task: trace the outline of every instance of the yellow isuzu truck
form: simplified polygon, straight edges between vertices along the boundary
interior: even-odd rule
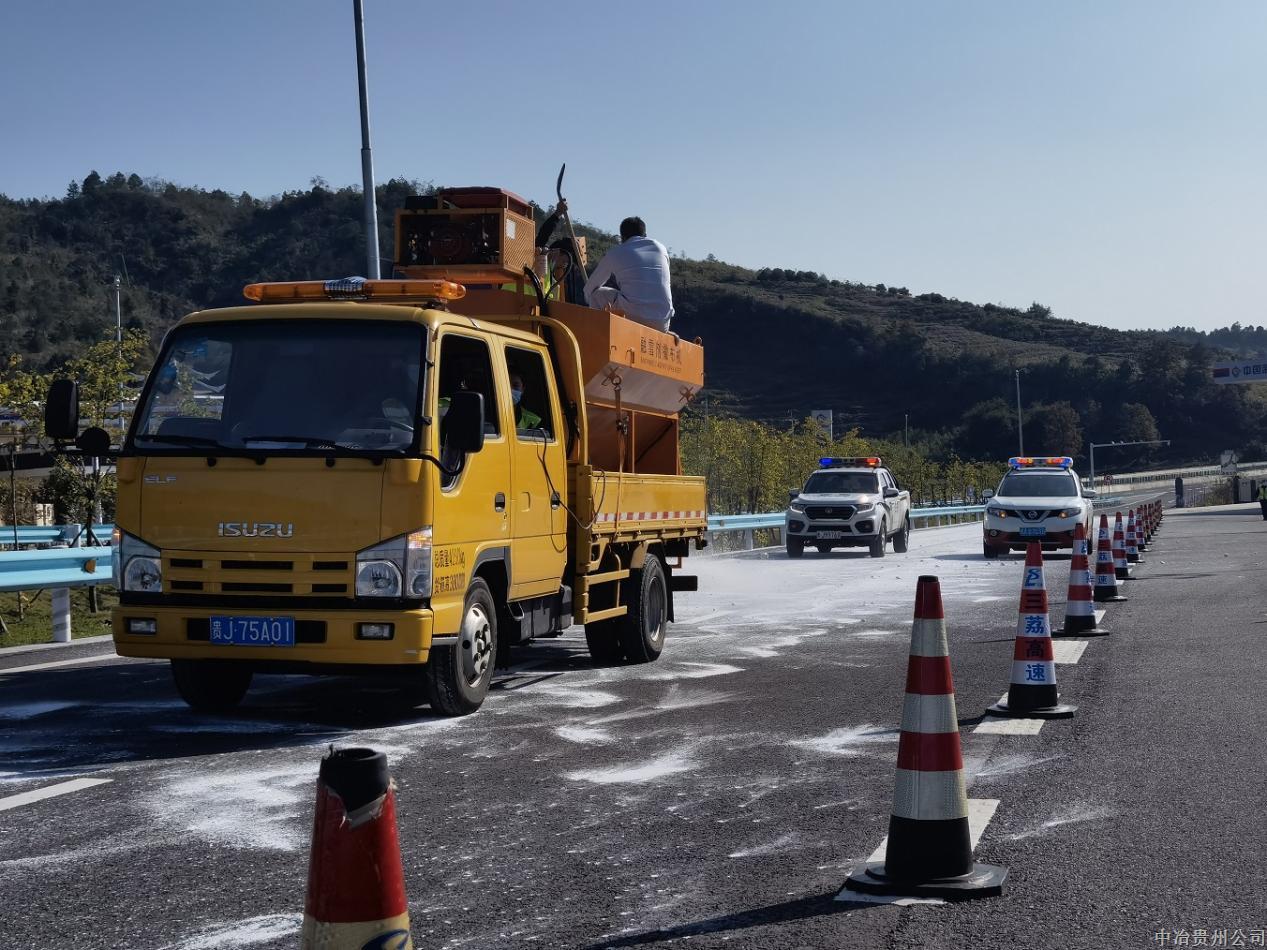
[[[257,672],[400,672],[440,714],[463,715],[482,705],[496,664],[509,647],[582,623],[592,658],[600,664],[653,662],[662,651],[676,591],[695,589],[696,578],[681,573],[682,559],[706,542],[704,480],[681,474],[678,413],[703,386],[703,347],[614,314],[567,301],[558,281],[536,275],[531,210],[523,200],[497,189],[453,189],[410,201],[398,215],[394,278],[253,284],[244,289],[249,305],[188,314],[167,334],[118,457],[114,642],[119,655],[170,659],[178,692],[195,709],[223,710],[239,703]]]

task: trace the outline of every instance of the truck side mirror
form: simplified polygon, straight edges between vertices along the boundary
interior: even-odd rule
[[[77,446],[88,456],[100,457],[109,454],[111,445],[110,435],[102,428],[94,426],[87,429],[76,439]]]
[[[989,500],[995,496],[995,490],[986,488],[981,494],[982,500]]]
[[[56,441],[70,441],[77,438],[79,426],[79,394],[77,382],[67,379],[57,379],[50,385],[47,395],[44,412],[44,426],[46,434]]]
[[[482,394],[468,391],[459,391],[452,394],[449,405],[441,424],[441,443],[449,452],[464,454],[481,451],[484,443],[484,407]]]

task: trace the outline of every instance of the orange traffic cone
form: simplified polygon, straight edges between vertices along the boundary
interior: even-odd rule
[[[1125,541],[1122,515],[1120,511],[1116,513],[1113,535],[1112,553],[1116,579],[1120,581],[1131,579],[1128,563],[1126,557]]]
[[[1042,556],[1040,542],[1030,542],[1028,546],[1020,602],[1010,685],[1007,697],[986,710],[991,715],[1025,718],[1069,718],[1077,707],[1059,703]]]
[[[1092,584],[1089,566],[1087,534],[1083,524],[1079,523],[1075,529],[1064,626],[1062,630],[1052,635],[1070,636],[1075,635],[1095,636],[1106,635],[1110,632],[1098,626],[1093,604]]]
[[[1126,551],[1126,556],[1128,563],[1138,563],[1142,560],[1139,549],[1137,536],[1138,532],[1135,509],[1129,509],[1128,514],[1125,537]]]
[[[301,950],[362,950],[369,947],[396,950],[412,950],[410,927],[396,827],[393,785],[388,774],[386,754],[366,748],[332,749],[320,765],[310,864],[301,940]]]
[[[854,870],[846,882],[846,889],[875,894],[896,894],[960,900],[1001,894],[1007,869],[973,862],[961,749],[943,609],[938,577],[920,576],[917,588],[892,810],[884,863],[876,862]]]
[[[1093,599],[1097,602],[1124,602],[1128,599],[1120,594],[1115,571],[1108,526],[1107,515],[1101,514],[1098,532],[1096,555],[1096,573]]]

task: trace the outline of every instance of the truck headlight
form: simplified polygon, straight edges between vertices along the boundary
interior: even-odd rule
[[[429,526],[385,541],[357,553],[356,592],[357,597],[429,597],[432,589],[432,528]]]
[[[145,593],[160,593],[162,588],[161,553],[157,548],[115,527],[112,538],[115,554],[113,561],[113,578],[117,590]]]

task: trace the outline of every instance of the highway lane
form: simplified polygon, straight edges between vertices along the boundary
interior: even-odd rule
[[[1246,919],[1245,902],[1220,901],[1220,887],[1248,895],[1263,882],[1246,857],[1265,840],[1251,825],[1253,734],[1263,715],[1215,688],[1220,666],[1205,670],[1200,691],[1159,673],[1183,653],[1190,668],[1242,644],[1246,611],[1262,613],[1262,597],[1235,596],[1260,565],[1256,513],[1172,513],[1129,602],[1110,612],[1115,635],[1090,642],[1078,663],[1058,667],[1065,696],[1082,707],[1072,723],[1047,723],[1037,736],[1004,736],[971,731],[1007,684],[1021,559],[982,560],[979,524],[916,532],[911,554],[874,560],[861,553],[692,559],[702,590],[679,601],[680,618],[661,662],[643,667],[594,669],[578,631],[523,651],[479,715],[456,722],[402,709],[381,683],[289,677],[261,681],[237,716],[197,717],[175,699],[162,664],[117,659],[0,675],[0,799],[83,779],[101,781],[0,812],[0,889],[22,900],[0,902],[0,946],[167,947],[292,946],[302,904],[315,769],[327,743],[374,745],[388,752],[399,787],[400,830],[415,938],[424,947],[693,945],[762,947],[983,946],[1149,946],[1150,927],[1201,926],[1215,908]],[[862,906],[832,901],[850,867],[870,854],[886,832],[915,579],[923,572],[942,576],[971,796],[1000,802],[978,853],[1013,870],[1002,899],[953,908]],[[1173,779],[1191,755],[1241,783],[1223,795],[1243,820],[1204,806],[1214,777],[1186,784]],[[1202,741],[1211,722],[1230,719],[1224,703],[1237,707],[1230,734],[1250,742],[1252,753]],[[1200,853],[1206,883],[1186,905],[1181,859]],[[1156,835],[1186,826],[1192,835],[1166,864]],[[1062,604],[1068,559],[1052,558],[1048,574],[1053,603]],[[1154,901],[1118,885],[1124,865],[1132,885],[1154,880]],[[101,651],[92,645],[48,652],[57,661]],[[38,665],[45,653],[0,659],[5,667]],[[1207,525],[1240,545],[1225,553],[1205,533]],[[1158,761],[1177,771],[1166,784],[1147,772]],[[1215,597],[1210,624],[1197,621],[1207,590]]]

